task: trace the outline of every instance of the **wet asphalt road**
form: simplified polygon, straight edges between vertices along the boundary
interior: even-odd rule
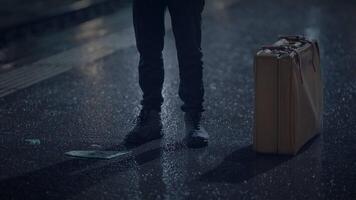
[[[14,42],[1,51],[1,75],[26,67],[30,71],[38,65],[65,67],[64,73],[53,74],[41,82],[32,81],[31,86],[18,90],[0,98],[0,149],[1,153],[0,176],[0,199],[356,199],[356,107],[355,103],[356,93],[356,4],[349,1],[301,1],[297,5],[291,1],[250,1],[227,0],[223,1],[208,1],[204,16],[203,45],[205,67],[206,109],[204,125],[210,133],[211,139],[208,148],[193,150],[184,148],[179,143],[183,136],[183,116],[179,108],[181,104],[177,94],[179,80],[177,62],[173,36],[168,24],[164,54],[165,62],[164,104],[162,113],[165,137],[160,141],[155,141],[133,150],[134,154],[128,159],[97,160],[75,159],[64,156],[65,151],[84,149],[122,150],[121,141],[133,125],[133,121],[139,110],[140,91],[138,84],[137,70],[138,56],[134,43],[130,4],[112,15],[92,20],[70,29]],[[325,108],[323,133],[309,144],[295,157],[257,155],[251,150],[253,118],[253,55],[260,45],[273,43],[279,34],[302,34],[320,41],[323,74],[325,85]],[[39,139],[39,144],[27,144],[25,139]],[[30,74],[18,81],[26,81],[34,74]]]

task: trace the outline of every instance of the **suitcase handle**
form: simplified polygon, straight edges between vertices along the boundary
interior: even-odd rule
[[[271,50],[287,50],[290,48],[286,45],[276,46],[270,45],[268,46],[262,46],[262,50],[268,50],[266,49]]]
[[[282,39],[291,40],[293,41],[298,40],[302,40],[302,41],[306,40],[305,36],[301,35],[281,35],[277,38]]]

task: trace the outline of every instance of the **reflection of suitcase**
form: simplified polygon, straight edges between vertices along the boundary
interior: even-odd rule
[[[323,98],[319,50],[317,42],[308,40],[299,36],[287,36],[279,38],[281,39],[272,46],[264,47],[255,55],[255,120],[253,144],[255,151],[263,153],[296,154],[303,145],[314,136],[320,132],[322,121]]]

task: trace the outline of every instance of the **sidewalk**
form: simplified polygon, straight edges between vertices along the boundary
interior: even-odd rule
[[[86,11],[91,12],[95,9],[99,12],[101,11],[97,7],[103,7],[112,5],[117,4],[118,0],[5,0],[1,2],[0,13],[0,33],[5,34],[8,32],[15,31],[21,29],[25,29],[43,22],[46,21],[55,19],[70,15],[75,15],[80,13],[84,16]]]

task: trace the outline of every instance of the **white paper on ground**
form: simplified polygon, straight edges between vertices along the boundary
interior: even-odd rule
[[[41,140],[39,139],[26,139],[24,140],[26,144],[31,145],[40,145],[41,144]]]
[[[76,150],[74,151],[70,151],[65,153],[65,155],[75,157],[85,158],[104,159],[110,159],[118,157],[125,157],[130,155],[130,152],[128,151],[110,151],[92,150]]]

